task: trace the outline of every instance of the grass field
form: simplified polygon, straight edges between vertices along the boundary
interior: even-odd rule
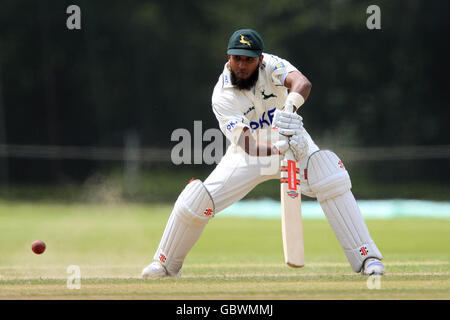
[[[301,269],[292,269],[283,264],[280,219],[259,219],[229,218],[218,214],[210,223],[185,261],[182,277],[174,279],[144,280],[140,278],[141,269],[149,263],[158,244],[170,211],[171,206],[118,204],[113,206],[89,205],[38,204],[0,201],[0,299],[244,299],[450,299],[450,220],[421,219],[371,220],[366,221],[373,237],[383,254],[387,273],[381,280],[379,289],[368,289],[366,277],[353,273],[326,220],[304,220],[306,257],[307,265]],[[81,286],[80,290],[67,288],[68,265],[78,265],[81,271]],[[45,254],[35,255],[31,250],[31,242],[37,239],[45,240],[47,247]]]

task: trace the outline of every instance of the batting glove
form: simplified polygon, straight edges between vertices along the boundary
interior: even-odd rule
[[[281,135],[290,136],[303,133],[303,127],[303,118],[299,115],[295,113],[287,112],[282,111],[277,109],[274,114],[272,122],[273,128],[278,130]]]
[[[273,144],[273,148],[275,148],[275,153],[278,153],[283,155],[285,153],[290,149],[289,140],[287,139],[281,139]]]
[[[296,134],[289,138],[288,143],[289,141],[289,147],[293,154],[295,159],[297,162],[301,160],[304,157],[308,155],[308,143],[306,138],[301,134]]]

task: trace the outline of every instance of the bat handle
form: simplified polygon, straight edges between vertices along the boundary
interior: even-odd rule
[[[285,154],[285,158],[286,160],[290,160],[295,161],[295,159],[293,154],[291,150],[289,149]],[[289,104],[285,106],[285,111],[288,112],[294,112],[294,106],[291,104]],[[288,137],[285,138],[288,139]]]
[[[289,105],[285,105],[285,112],[289,112],[293,113],[294,111],[294,106],[291,104],[287,104]]]
[[[285,160],[290,161],[296,161],[293,154],[291,150],[289,150],[285,152]]]

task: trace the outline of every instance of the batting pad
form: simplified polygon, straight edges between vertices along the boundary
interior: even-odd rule
[[[178,197],[165,229],[157,251],[154,256],[154,260],[160,261],[163,264],[170,275],[176,275],[181,268],[184,260],[190,250],[198,240],[205,226],[214,215],[214,204],[208,192],[203,184],[200,180],[194,180],[188,184]]]
[[[311,190],[316,193],[317,198],[335,234],[343,249],[352,268],[356,272],[360,272],[364,262],[367,258],[372,257],[382,260],[382,255],[371,238],[368,230],[356,201],[351,191],[351,185],[350,178],[342,162],[335,153],[329,150],[321,150],[312,154],[308,161],[307,169],[308,175],[308,180]]]

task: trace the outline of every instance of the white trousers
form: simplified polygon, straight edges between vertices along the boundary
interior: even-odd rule
[[[243,198],[255,187],[262,182],[273,179],[280,179],[280,159],[279,155],[263,157],[252,157],[245,153],[240,147],[231,145],[220,162],[204,182],[204,184],[211,196],[215,205],[215,212],[216,214]],[[304,174],[306,167],[309,155],[318,150],[318,146],[314,143],[308,133],[305,134],[308,142],[308,155],[298,162],[296,167],[300,169],[301,189],[303,194],[312,197],[316,196],[311,192],[304,178]],[[278,189],[273,192],[279,192]]]

